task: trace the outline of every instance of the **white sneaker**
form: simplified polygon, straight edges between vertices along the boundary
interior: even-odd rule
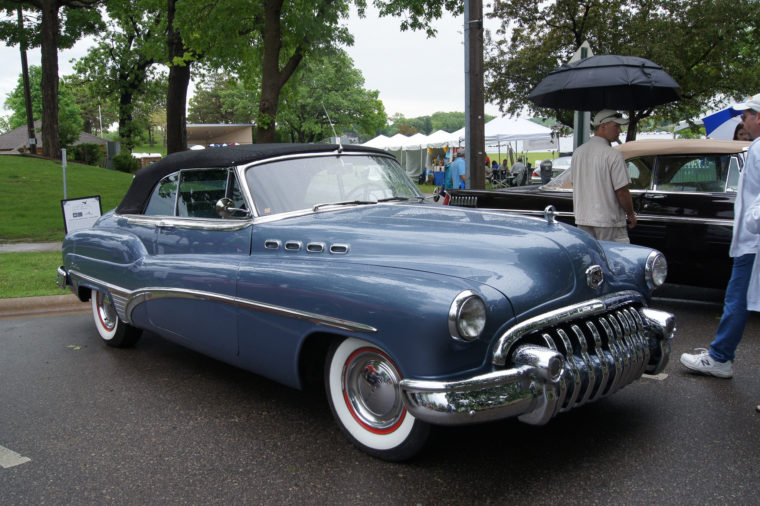
[[[711,357],[707,349],[701,348],[697,348],[694,353],[685,353],[681,355],[680,362],[689,369],[696,372],[721,378],[731,378],[733,375],[732,361],[720,362]]]

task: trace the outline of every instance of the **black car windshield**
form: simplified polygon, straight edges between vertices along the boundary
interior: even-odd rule
[[[258,215],[264,216],[313,208],[327,204],[354,203],[358,204],[392,200],[423,199],[422,195],[403,170],[394,160],[388,157],[362,154],[358,155],[347,154],[337,155],[302,157],[254,165],[246,169],[245,175]]]

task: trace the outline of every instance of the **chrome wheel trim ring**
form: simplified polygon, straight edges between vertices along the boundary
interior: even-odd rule
[[[343,390],[345,403],[351,414],[366,429],[377,434],[385,434],[395,431],[402,423],[406,414],[406,410],[402,401],[399,385],[400,375],[391,361],[386,355],[376,348],[365,347],[357,350],[348,357],[344,366],[343,379]]]
[[[103,328],[108,332],[112,332],[115,328],[117,324],[117,317],[112,305],[109,297],[97,290],[97,309],[100,322]]]

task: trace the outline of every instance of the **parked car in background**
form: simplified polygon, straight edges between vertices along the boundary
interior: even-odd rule
[[[370,454],[390,461],[410,458],[425,444],[431,425],[467,424],[516,417],[528,424],[544,424],[559,413],[615,393],[647,372],[658,373],[668,361],[675,323],[671,314],[648,307],[653,291],[663,284],[668,268],[662,254],[653,248],[601,243],[573,227],[547,219],[429,204],[392,155],[361,146],[279,144],[235,146],[177,153],[139,171],[120,205],[100,218],[93,227],[68,233],[63,243],[63,264],[58,270],[58,284],[90,302],[96,330],[105,345],[116,347],[135,345],[143,329],[207,355],[299,389],[315,382],[324,386],[335,421],[353,444]]]
[[[624,156],[632,182],[630,187],[638,220],[637,226],[628,232],[632,243],[657,248],[665,254],[669,267],[668,282],[724,289],[731,272],[731,261],[728,254],[733,228],[733,209],[739,173],[744,163],[748,142],[698,139],[694,140],[644,140],[625,143],[616,147]],[[566,171],[546,185],[511,188],[491,191],[469,190],[452,190],[446,203],[457,206],[498,209],[524,214],[541,216],[548,205],[553,205],[559,219],[574,225],[570,171]]]
[[[557,177],[570,167],[571,156],[562,156],[554,159],[548,159],[552,164],[552,179]],[[541,184],[540,165],[543,160],[538,160],[532,170],[531,179],[531,184]]]

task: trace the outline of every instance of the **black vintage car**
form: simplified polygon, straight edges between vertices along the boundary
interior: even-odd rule
[[[693,140],[646,140],[629,142],[615,147],[623,153],[632,182],[630,187],[639,224],[628,232],[632,243],[657,248],[665,254],[669,265],[668,282],[714,288],[725,288],[730,275],[731,263],[728,253],[733,227],[733,208],[739,176],[749,142],[697,139]],[[444,203],[457,206],[501,209],[522,214],[543,215],[548,205],[552,205],[559,220],[574,224],[570,170],[546,184],[493,190],[451,190]]]

